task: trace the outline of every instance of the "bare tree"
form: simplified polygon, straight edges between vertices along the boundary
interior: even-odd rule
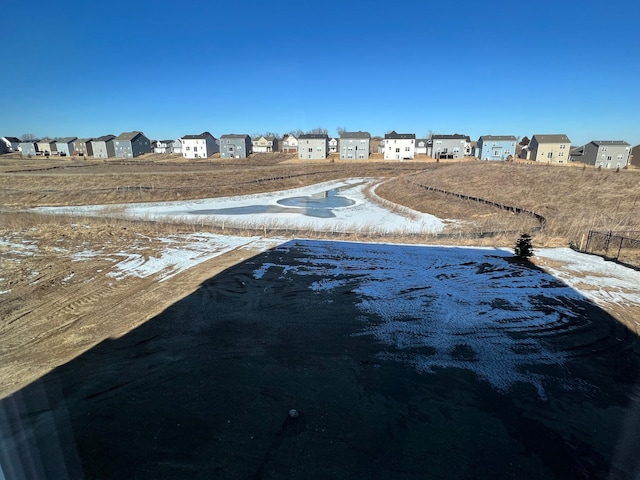
[[[23,141],[31,141],[36,139],[35,135],[31,133],[24,133],[26,134],[22,134],[20,138]]]
[[[342,134],[343,134],[347,131],[345,127],[336,127],[336,131],[338,136],[342,136]]]
[[[288,134],[297,138],[299,137],[299,136],[304,134],[304,131],[303,131],[299,129],[295,130],[291,130]]]
[[[328,130],[325,128],[320,127],[316,127],[307,132],[307,134],[327,135],[328,135]]]

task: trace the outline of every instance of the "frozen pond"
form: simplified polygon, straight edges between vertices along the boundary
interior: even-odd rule
[[[313,195],[289,197],[277,201],[278,206],[268,205],[249,205],[237,207],[213,209],[196,210],[188,213],[198,215],[240,215],[263,214],[294,213],[306,216],[320,218],[334,218],[337,216],[333,213],[333,209],[355,205],[355,201],[339,194],[339,189],[333,189]]]
[[[385,201],[371,201],[371,194],[364,191],[378,180],[361,178],[329,182],[283,191],[260,194],[181,201],[139,203],[116,205],[96,205],[65,207],[43,207],[36,210],[46,213],[125,217],[159,221],[165,220],[204,224],[222,224],[228,226],[255,226],[276,229],[313,229],[319,231],[344,232],[370,232],[390,234],[417,233],[437,233],[443,231],[446,224],[437,217],[403,208],[395,208],[394,203],[385,208]]]

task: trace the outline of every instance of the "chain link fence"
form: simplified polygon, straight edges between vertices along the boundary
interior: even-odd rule
[[[612,260],[631,267],[640,271],[640,231],[608,232],[589,231],[584,247],[581,246],[581,250],[588,253],[599,255],[608,260]]]

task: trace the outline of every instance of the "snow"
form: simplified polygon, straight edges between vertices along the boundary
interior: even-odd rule
[[[405,209],[399,213],[370,202],[363,190],[375,180],[369,179],[353,179],[340,181],[328,182],[300,188],[263,194],[182,201],[139,203],[116,205],[98,205],[63,207],[42,207],[35,209],[43,213],[106,216],[121,212],[123,217],[150,220],[167,220],[198,224],[216,223],[230,226],[251,226],[260,228],[281,229],[291,228],[341,232],[360,231],[364,230],[385,233],[437,233],[444,229],[445,223],[440,219],[431,215]],[[311,197],[322,198],[323,193],[331,192],[353,205],[322,208],[284,206],[277,202],[298,197]],[[313,215],[318,211],[329,216],[325,218]],[[233,212],[247,211],[256,213],[233,214]],[[221,211],[232,212],[222,215]]]
[[[585,299],[580,285],[561,281],[545,272],[509,261],[512,256],[510,250],[480,248],[413,245],[363,244],[343,242],[293,241],[279,247],[282,251],[294,249],[302,264],[293,266],[265,263],[254,271],[254,277],[260,279],[272,268],[282,275],[311,275],[319,279],[310,287],[313,292],[325,292],[348,285],[359,300],[356,306],[363,312],[363,328],[360,334],[373,337],[384,346],[378,357],[408,363],[426,374],[442,368],[460,368],[470,370],[503,392],[517,382],[528,382],[536,388],[541,398],[545,398],[544,376],[531,372],[533,366],[547,365],[562,367],[569,354],[556,348],[547,340],[558,335],[581,336],[584,319],[577,314],[584,309]],[[640,304],[640,279],[637,273],[615,264],[604,266],[592,257],[578,254],[568,249],[549,249],[540,253],[548,257],[567,258],[580,273],[595,270],[612,274],[605,287],[619,288],[618,280],[625,281],[627,301]]]

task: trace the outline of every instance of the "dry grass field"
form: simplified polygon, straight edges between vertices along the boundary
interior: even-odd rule
[[[13,391],[106,338],[122,335],[197,288],[202,280],[244,258],[249,254],[235,251],[216,258],[160,284],[154,276],[113,281],[104,260],[74,262],[73,257],[87,251],[118,252],[133,244],[142,255],[153,256],[161,236],[193,232],[199,227],[183,224],[165,224],[109,218],[76,218],[35,214],[30,208],[38,206],[101,204],[205,198],[274,191],[351,177],[376,177],[386,180],[374,193],[387,201],[458,222],[441,237],[399,238],[364,238],[356,234],[340,237],[345,239],[454,244],[512,246],[520,231],[534,231],[539,224],[535,218],[425,190],[423,184],[531,210],[546,216],[546,229],[534,232],[534,246],[565,246],[591,229],[640,230],[640,171],[624,170],[619,172],[516,164],[493,164],[476,161],[448,163],[425,160],[413,162],[345,162],[335,159],[310,163],[297,160],[294,155],[256,155],[248,160],[225,161],[218,158],[189,161],[170,155],[149,155],[127,162],[90,159],[23,159],[11,156],[0,157],[0,306],[0,333],[3,339],[3,352],[0,361],[0,396]],[[261,230],[232,231],[236,235],[264,234]],[[485,232],[498,232],[498,236],[480,237]],[[207,227],[207,231],[220,232],[216,227]]]

